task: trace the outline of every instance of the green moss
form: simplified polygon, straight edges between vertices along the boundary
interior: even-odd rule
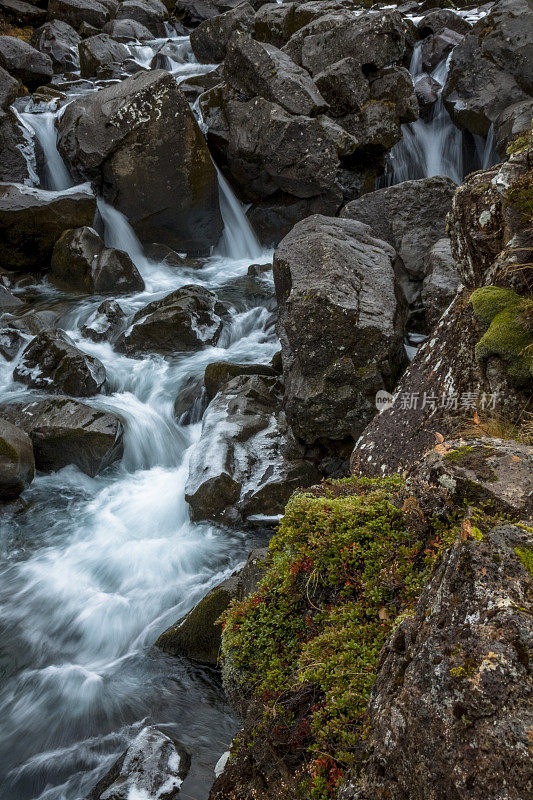
[[[526,222],[533,222],[533,169],[518,177],[507,191],[506,195],[507,203],[518,212]]]
[[[479,479],[489,482],[498,482],[498,477],[494,470],[485,462],[489,457],[494,454],[494,449],[489,446],[481,445],[469,446],[467,445],[453,450],[443,456],[444,460],[450,461],[474,472]],[[475,484],[473,488],[477,488]],[[477,486],[478,490],[481,487]]]
[[[16,449],[4,438],[0,437],[0,457],[12,462],[16,464],[19,458]]]
[[[533,578],[533,548],[516,548],[515,553],[532,578]]]
[[[507,155],[510,156],[514,154],[522,151],[526,149],[531,146],[532,142],[532,134],[531,130],[527,130],[520,134],[507,146],[506,151]]]
[[[488,327],[496,316],[510,305],[517,306],[520,302],[520,298],[513,290],[494,286],[484,286],[475,290],[470,297],[476,319],[485,326]]]
[[[457,678],[468,678],[472,676],[476,671],[476,667],[474,663],[470,662],[465,662],[465,664],[461,666],[452,668],[450,670],[450,676]]]

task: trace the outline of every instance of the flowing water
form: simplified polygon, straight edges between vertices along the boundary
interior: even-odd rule
[[[184,494],[188,460],[200,436],[200,424],[182,425],[175,420],[174,405],[182,390],[213,360],[268,362],[278,347],[269,310],[256,297],[272,295],[272,281],[245,278],[248,264],[271,258],[260,246],[228,184],[219,179],[225,233],[211,258],[179,270],[148,260],[124,216],[99,199],[100,226],[108,244],[128,251],[146,281],[145,292],[119,300],[127,314],[183,285],[197,282],[232,299],[230,319],[217,346],[173,358],[154,356],[133,359],[116,353],[108,343],[94,343],[82,337],[80,327],[104,298],[69,298],[46,283],[21,290],[38,308],[51,308],[59,313],[58,326],[64,328],[82,349],[97,356],[105,365],[108,378],[106,392],[88,402],[116,413],[125,421],[124,459],[93,479],[71,466],[51,475],[38,475],[25,495],[27,511],[0,521],[0,625],[3,631],[0,659],[0,752],[2,800],[72,800],[83,797],[145,723],[154,723],[171,731],[191,752],[194,764],[182,790],[183,797],[205,798],[214,776],[213,767],[230,742],[237,725],[223,701],[217,674],[162,654],[152,646],[157,636],[243,561],[254,542],[252,536],[191,523]],[[56,147],[55,108],[29,105],[19,116],[40,144],[47,162],[42,187],[60,191],[73,183]],[[171,70],[178,78],[207,71],[195,62],[182,36],[169,42],[176,55]],[[12,382],[13,364],[0,360],[2,383],[0,402],[22,401],[39,394]],[[162,42],[131,49],[136,56],[149,62]]]

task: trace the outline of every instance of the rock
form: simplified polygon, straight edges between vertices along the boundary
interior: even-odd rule
[[[47,11],[23,0],[1,0],[0,5],[0,10],[5,16],[8,19],[17,25],[22,27],[29,26],[37,26],[45,23]]]
[[[470,23],[450,9],[436,8],[425,13],[417,24],[421,36],[426,37],[432,34],[437,34],[446,29],[465,35],[472,27]]]
[[[121,420],[112,413],[69,398],[59,396],[24,403],[0,406],[1,414],[24,430],[30,437],[34,449],[36,468],[44,472],[55,472],[71,464],[93,477],[123,456],[123,428]]]
[[[49,330],[56,326],[58,318],[56,313],[52,311],[32,311],[16,317],[10,316],[7,318],[5,314],[2,318],[2,322],[6,322],[9,326],[27,336],[32,337],[45,330]]]
[[[141,24],[151,31],[154,37],[164,36],[166,34],[164,20],[168,15],[167,10],[163,3],[158,0],[124,0],[120,5],[116,14],[116,20],[127,19],[131,19]]]
[[[103,33],[87,38],[79,43],[79,50],[80,72],[81,76],[86,78],[98,76],[101,70],[121,63],[130,57],[130,50],[124,45],[114,41],[109,35]]]
[[[260,41],[269,43],[279,48],[283,47],[298,28],[294,20],[294,14],[297,4],[293,2],[285,3],[266,3],[256,12],[254,23],[254,38]]]
[[[495,148],[498,154],[505,156],[507,146],[521,134],[528,133],[531,127],[531,120],[533,117],[533,98],[509,106],[499,114],[494,124],[495,136]]]
[[[202,347],[216,344],[222,330],[222,316],[225,310],[213,293],[200,286],[191,285],[182,287],[163,298],[150,303],[135,314],[128,329],[119,338],[116,345],[117,349],[128,354],[152,352],[168,355],[195,350]]]
[[[14,183],[2,183],[0,187],[0,230],[2,237],[2,252],[4,265],[11,270],[25,272],[43,272],[49,269],[53,249],[57,240],[66,229],[92,225],[96,209],[96,199],[89,185],[77,186],[71,189],[58,192],[32,188]]]
[[[0,312],[10,311],[10,310],[19,308],[23,306],[23,302],[18,298],[13,295],[6,287],[0,284]]]
[[[369,193],[358,199],[350,202],[341,211],[341,218],[357,220],[371,226],[375,236],[387,242],[394,247],[411,277],[421,279],[425,274],[425,256],[434,243],[445,236],[446,216],[450,208],[456,186],[449,178],[434,177],[408,181]]]
[[[20,360],[13,373],[13,378],[33,388],[48,390],[55,394],[67,394],[80,397],[86,397],[99,393],[106,379],[105,368],[99,360],[82,352],[62,330],[43,331],[29,343],[23,352]]]
[[[191,32],[190,40],[192,49],[195,56],[200,63],[219,63],[224,60],[229,42],[234,32],[239,31],[245,33],[251,33],[254,25],[254,11],[251,5],[245,2],[238,5],[234,8],[220,15],[204,21]]]
[[[242,524],[242,520],[253,516],[270,517],[281,513],[292,491],[299,487],[310,485],[318,479],[318,471],[303,459],[303,452],[293,439],[281,408],[280,385],[276,378],[257,375],[241,375],[230,380],[210,403],[203,417],[201,438],[191,458],[185,497],[190,506],[192,520],[211,520],[228,524]]]
[[[128,19],[115,19],[105,24],[103,32],[109,34],[116,42],[127,43],[136,40],[142,42],[153,39],[153,34],[146,26],[134,20]]]
[[[0,67],[0,110],[5,111],[14,101],[18,95],[21,88],[20,82],[6,71],[3,67]]]
[[[8,326],[3,328],[3,322],[0,322],[0,355],[7,361],[12,361],[18,354],[26,340],[22,334],[17,330]]]
[[[175,656],[184,656],[200,663],[210,666],[217,666],[221,639],[222,625],[218,621],[222,613],[226,610],[233,599],[240,600],[255,591],[263,573],[262,564],[268,557],[267,547],[251,551],[244,567],[216,586],[187,614],[160,635],[155,644],[159,648],[165,652]]]
[[[369,84],[361,69],[359,62],[354,57],[347,57],[331,65],[316,75],[315,82],[321,94],[329,105],[331,114],[337,117],[362,109],[369,96]]]
[[[444,28],[440,32],[432,34],[423,40],[421,47],[421,53],[422,65],[425,70],[430,72],[462,41],[463,37],[460,33]]]
[[[414,88],[418,102],[421,115],[425,117],[438,98],[438,93],[441,88],[441,84],[429,75],[424,74],[416,80]]]
[[[449,239],[444,238],[437,241],[428,251],[425,258],[425,276],[422,287],[421,299],[424,310],[426,323],[429,330],[433,329],[436,324],[457,293],[460,281],[451,250]]]
[[[31,89],[48,82],[53,74],[52,62],[49,56],[40,52],[23,40],[9,36],[0,36],[0,66],[13,76]]]
[[[95,27],[99,31],[110,18],[110,13],[103,3],[93,0],[49,0],[48,5],[48,19],[52,22],[56,20],[66,22],[78,31],[84,22]]]
[[[277,195],[271,199],[252,205],[247,213],[249,219],[255,232],[262,244],[268,247],[275,247],[290,231],[298,221],[313,214],[322,214],[326,216],[334,216],[338,211],[342,201],[340,192],[335,186],[333,190],[320,195],[306,199],[300,199],[286,195],[285,197]]]
[[[31,441],[25,432],[0,416],[0,503],[16,499],[29,485],[33,481],[35,466],[33,451]]]
[[[59,123],[58,147],[77,177],[85,176],[93,181],[109,203],[126,215],[142,242],[159,242],[179,251],[185,250],[192,253],[205,253],[218,241],[223,227],[219,209],[217,175],[203,136],[185,98],[172,76],[161,70],[151,72],[140,72],[116,85],[110,86],[81,98],[68,105]]]
[[[237,6],[243,0],[177,0],[174,8],[176,16],[185,26],[193,28],[205,20],[210,19],[223,13]],[[254,5],[254,1],[250,4]]]
[[[272,264],[253,264],[248,267],[247,275],[251,277],[262,277],[267,273],[272,272]]]
[[[30,42],[39,51],[49,56],[52,61],[54,71],[59,72],[73,71],[79,69],[78,43],[82,40],[74,28],[66,22],[59,20],[53,20],[45,24],[33,32]]]
[[[54,284],[69,291],[76,291],[91,294],[126,294],[144,291],[144,281],[128,254],[123,251],[107,247],[99,235],[90,226],[65,231],[55,244],[51,261],[50,278]]]
[[[107,774],[98,782],[89,795],[88,800],[131,800],[135,798],[161,798],[161,800],[177,800],[180,793],[180,788],[189,770],[191,761],[189,755],[179,743],[153,726],[147,726],[142,729],[125,752],[115,763]]]
[[[419,114],[418,105],[411,76],[406,67],[396,66],[382,68],[370,81],[370,95],[372,99],[395,105],[395,118],[402,123],[415,121]]]
[[[23,126],[18,118],[12,110],[8,108],[7,112],[0,112],[0,150],[1,154],[0,167],[0,182],[14,182],[33,187],[38,181],[37,171],[41,163],[37,164],[37,156],[42,154],[31,138],[30,134]]]
[[[531,645],[531,568],[527,569],[526,553],[531,553],[531,533],[522,525],[499,524],[487,533],[471,536],[467,528],[443,557],[419,601],[415,613],[405,617],[395,629],[380,654],[379,668],[367,709],[368,737],[365,741],[365,756],[360,761],[361,777],[347,782],[338,797],[344,800],[370,800],[382,795],[401,800],[419,800],[430,797],[503,797],[515,800],[528,796],[532,787],[528,758],[528,734],[531,724],[531,670],[527,655]]]
[[[113,300],[105,300],[98,308],[88,319],[81,329],[82,335],[96,342],[107,341],[113,341],[125,326],[126,316],[119,304]]]
[[[204,373],[204,385],[208,400],[212,400],[225,384],[235,377],[241,375],[261,375],[273,377],[277,374],[271,366],[260,364],[241,364],[229,362],[219,361],[208,364]]]
[[[226,58],[224,62],[224,77],[228,84],[238,91],[251,98],[258,96],[277,104],[290,113],[311,116],[327,109],[327,105],[307,72],[296,64],[284,53],[271,45],[255,41],[242,33],[234,33],[228,46]]]

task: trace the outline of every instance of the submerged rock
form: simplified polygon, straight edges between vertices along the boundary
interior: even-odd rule
[[[36,468],[44,472],[52,472],[72,464],[90,476],[94,476],[123,456],[123,428],[121,420],[115,415],[102,409],[95,408],[67,397],[51,397],[45,399],[16,404],[0,406],[0,414],[24,430],[29,436],[34,449]]]
[[[179,743],[153,726],[149,726],[142,729],[123,755],[118,759],[110,770],[96,785],[88,796],[88,800],[129,800],[147,798],[166,800],[177,800],[180,793],[180,787],[188,773],[191,761],[189,755]]]
[[[88,319],[81,329],[82,335],[96,342],[107,341],[113,341],[125,326],[126,316],[119,304],[113,300],[105,300]]]
[[[34,478],[35,464],[32,443],[24,431],[7,420],[0,416],[0,503],[16,499],[29,485]],[[0,406],[0,415],[2,410]]]
[[[63,330],[55,329],[41,333],[33,339],[23,352],[20,360],[13,373],[15,379],[33,388],[44,389],[54,393],[85,397],[99,393],[106,379],[106,373],[103,365],[98,359],[79,350]]]

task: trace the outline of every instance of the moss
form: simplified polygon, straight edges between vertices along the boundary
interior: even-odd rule
[[[450,670],[450,675],[455,678],[461,678],[459,679],[467,678],[471,677],[476,671],[476,665],[472,662],[465,662],[465,664],[461,666],[452,668]]]
[[[531,130],[526,130],[521,133],[510,142],[506,149],[506,152],[508,156],[518,153],[530,147],[532,143],[532,134]]]
[[[520,214],[525,222],[529,223],[533,222],[533,169],[518,177],[507,191],[506,196],[507,203]]]
[[[516,548],[515,553],[525,568],[533,579],[533,548]]]
[[[475,290],[470,297],[476,319],[487,328],[498,314],[510,305],[516,306],[520,301],[520,298],[513,290],[494,286],[485,286]]]
[[[484,445],[478,445],[474,446],[464,446],[453,450],[443,456],[444,460],[450,461],[474,472],[479,479],[489,482],[494,482],[498,481],[498,477],[494,470],[485,462],[489,457],[494,454],[494,449]]]
[[[6,439],[0,437],[0,457],[12,462],[13,463],[17,463],[19,459],[17,451]]]

